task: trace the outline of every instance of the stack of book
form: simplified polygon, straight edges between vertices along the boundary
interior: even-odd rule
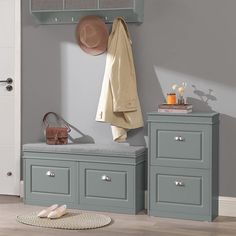
[[[173,105],[165,104],[162,104],[158,105],[158,112],[165,113],[188,113],[192,112],[192,110],[193,106],[190,104],[180,104],[182,105],[178,104]]]

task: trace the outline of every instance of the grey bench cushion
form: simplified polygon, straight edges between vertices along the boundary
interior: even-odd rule
[[[125,156],[132,157],[138,156],[145,152],[146,148],[143,146],[128,146],[121,144],[78,144],[56,145],[48,145],[45,143],[34,143],[30,144],[24,144],[23,147],[23,151],[26,152],[33,152],[54,153],[58,153],[77,154],[98,155],[102,155],[107,156],[105,155],[118,156]]]

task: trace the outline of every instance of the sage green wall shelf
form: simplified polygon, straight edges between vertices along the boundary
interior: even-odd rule
[[[56,0],[52,1],[40,0],[30,0],[30,8],[31,14],[35,16],[40,24],[71,24],[76,23],[83,17],[87,15],[95,15],[100,17],[107,23],[112,23],[115,17],[121,16],[129,23],[139,23],[139,24],[143,22],[144,0]]]

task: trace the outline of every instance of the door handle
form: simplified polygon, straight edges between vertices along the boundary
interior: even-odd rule
[[[5,80],[0,80],[0,83],[4,83],[11,84],[13,83],[13,79],[12,78],[8,78]]]

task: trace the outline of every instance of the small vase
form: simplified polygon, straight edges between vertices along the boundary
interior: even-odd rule
[[[178,100],[178,104],[183,105],[185,104],[185,100],[183,96],[179,96]]]

